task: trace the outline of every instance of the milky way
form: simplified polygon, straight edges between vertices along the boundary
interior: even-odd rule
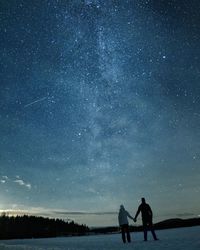
[[[200,24],[199,12],[200,3],[194,0],[190,1],[166,0],[159,1],[149,0],[106,1],[98,0],[75,1],[49,0],[31,2],[18,0],[14,2],[0,2],[0,38],[1,61],[0,121],[1,127],[0,156],[0,209],[12,212],[21,211],[72,219],[91,225],[117,225],[116,214],[121,203],[134,215],[141,197],[145,196],[155,212],[155,220],[181,216],[199,216],[200,138],[200,69],[199,36]]]

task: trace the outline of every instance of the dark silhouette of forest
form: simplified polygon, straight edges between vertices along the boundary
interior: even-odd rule
[[[53,219],[41,217],[31,216],[26,215],[20,216],[8,216],[3,213],[0,217],[0,239],[8,239],[31,238],[38,238],[49,237],[66,236],[81,235],[85,235],[90,229],[85,225],[80,225],[74,222],[75,221],[66,222],[60,219]]]

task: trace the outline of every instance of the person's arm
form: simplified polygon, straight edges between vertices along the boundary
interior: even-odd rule
[[[134,218],[135,223],[136,221],[138,216],[141,210],[141,207],[139,206],[136,214]]]
[[[127,216],[131,219],[134,220],[134,218],[128,213],[130,212],[127,212]]]
[[[152,218],[153,217],[153,213],[151,208],[148,204],[148,208],[149,214]]]
[[[118,213],[118,221],[120,227],[120,217]]]

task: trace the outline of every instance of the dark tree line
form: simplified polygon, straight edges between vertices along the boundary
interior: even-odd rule
[[[9,239],[26,238],[55,237],[59,236],[78,235],[83,235],[87,233],[90,229],[85,225],[80,225],[72,221],[70,222],[66,222],[60,219],[53,219],[41,217],[31,216],[23,215],[25,216],[8,216],[3,213],[0,217],[0,239]]]

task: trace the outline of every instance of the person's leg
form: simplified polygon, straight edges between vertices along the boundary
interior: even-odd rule
[[[154,240],[158,240],[158,239],[154,230],[154,229],[152,221],[149,222],[149,227],[151,231],[152,235],[154,239]]]
[[[147,222],[145,221],[143,221],[143,225],[144,237],[144,241],[147,241]]]
[[[126,243],[125,230],[124,225],[121,226],[122,242],[123,241],[125,243]]]
[[[130,243],[131,242],[131,238],[129,228],[128,224],[126,228],[127,237],[127,241]]]

